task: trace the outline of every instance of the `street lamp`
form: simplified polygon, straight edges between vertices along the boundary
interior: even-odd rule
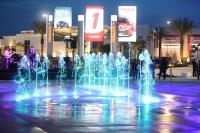
[[[46,14],[41,15],[44,17],[45,17],[49,16]]]
[[[156,49],[155,49],[157,45],[157,41],[155,45],[155,40],[157,40],[155,35],[156,31],[154,27],[153,29],[152,34],[153,47],[154,53],[153,54],[153,58],[155,58]]]
[[[171,23],[170,19],[169,21],[168,19],[166,22],[167,25],[170,25]]]
[[[173,65],[170,65],[170,81],[172,81],[172,69]],[[168,20],[166,22],[167,26],[170,26],[171,22],[172,21]],[[168,45],[167,47],[167,53],[168,51]]]

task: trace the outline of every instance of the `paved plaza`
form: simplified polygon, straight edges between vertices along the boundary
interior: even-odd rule
[[[152,133],[186,132],[184,133],[198,132],[200,129],[200,81],[188,80],[165,81],[161,80],[162,81],[156,81],[155,90],[155,95],[159,98],[159,102],[144,104],[139,104],[135,98],[136,93],[137,93],[135,81],[131,81],[131,91],[134,96],[129,98],[125,97],[103,97],[87,96],[76,99],[68,97],[61,99],[58,97],[53,97],[37,99],[31,99],[18,102],[15,101],[14,97],[16,89],[16,84],[12,81],[1,81],[0,86],[0,132],[3,133],[73,133],[104,133],[113,132],[122,133],[143,132],[147,133],[154,132]],[[66,81],[66,89],[70,89],[71,81]]]

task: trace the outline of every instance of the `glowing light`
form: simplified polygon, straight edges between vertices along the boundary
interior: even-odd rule
[[[168,20],[168,21],[165,22],[169,25],[170,23],[171,25],[171,21]]]
[[[85,54],[82,61],[78,55],[75,56],[75,70],[74,68],[75,74],[75,90],[77,85],[83,86],[88,89],[88,93],[91,93],[106,96],[121,96],[128,95],[127,89],[128,85],[129,75],[128,65],[128,61],[121,53],[117,53],[116,57],[111,53],[108,55],[100,53],[99,52],[96,56],[93,52],[92,54]],[[96,91],[96,90],[100,91],[97,93],[92,93]],[[79,80],[78,82],[78,78],[77,74],[79,74]]]
[[[46,14],[41,15],[46,18],[48,15]]]
[[[49,91],[47,90],[45,93],[46,96],[50,96],[51,95]]]
[[[153,78],[153,73],[151,68],[151,64],[152,66],[153,64],[151,60],[150,55],[147,50],[143,51],[139,56],[140,63],[139,66],[140,69],[137,82],[137,85],[139,89],[139,102],[147,103],[156,102],[157,100],[156,101],[153,95],[154,86],[155,82]]]
[[[66,66],[64,59],[62,55],[59,57],[59,61],[58,64],[59,70],[57,76],[57,81],[59,84],[59,90],[58,94],[60,95],[64,95],[65,93],[63,87],[64,89],[64,85],[63,81],[65,77],[66,79],[67,74],[66,73],[65,64]]]
[[[75,90],[73,93],[73,96],[76,100],[78,98],[78,94]]]
[[[62,89],[59,90],[59,95],[64,95],[64,93]]]
[[[39,93],[36,91],[35,90],[34,96],[37,97],[39,96]]]

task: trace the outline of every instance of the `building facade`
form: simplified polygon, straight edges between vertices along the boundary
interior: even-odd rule
[[[32,31],[23,31],[19,34],[17,34],[13,36],[3,36],[0,43],[0,49],[4,50],[5,47],[8,47],[16,49],[16,52],[21,55],[25,55],[30,46],[33,46],[37,53],[41,54],[41,35]],[[65,57],[67,56],[72,57],[74,53],[77,53],[78,42],[77,38],[78,34],[78,30],[77,27],[73,27],[73,30],[69,30],[69,33],[66,34],[70,37],[69,40],[73,39],[77,41],[67,41],[67,39],[62,41],[53,41],[53,52],[51,56],[56,57],[61,55]],[[85,42],[84,48],[85,52],[97,52],[101,51],[102,48],[108,48],[107,45],[110,45],[110,27],[105,25],[104,30],[104,42],[89,42],[91,43]],[[141,38],[146,41],[147,47],[152,55],[153,53],[153,48],[151,43],[149,39],[148,38],[150,34],[150,29],[149,25],[138,25],[137,28],[137,38]],[[128,52],[128,47],[129,47],[127,42],[123,43],[124,42],[118,42],[116,43],[117,47],[117,50],[123,53],[123,54],[127,54]],[[46,51],[47,47],[45,41],[46,43],[46,35],[44,35],[44,55],[46,55]],[[106,45],[106,47],[103,46]]]
[[[171,31],[167,32],[169,33],[163,37],[161,47],[161,57],[168,57],[178,61],[182,60],[184,61],[188,61],[193,57],[195,50],[196,49],[198,44],[200,44],[200,29],[193,29],[192,32],[184,36],[183,54],[183,58],[181,60],[180,53],[180,36]],[[159,53],[159,48],[157,40],[155,38],[154,43],[154,57],[158,57]]]

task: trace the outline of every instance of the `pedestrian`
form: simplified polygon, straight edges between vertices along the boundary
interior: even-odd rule
[[[3,58],[2,49],[0,49],[0,62],[1,64],[0,69],[3,68]]]
[[[197,75],[197,63],[195,58],[192,59],[193,72],[193,77],[196,77]]]
[[[162,75],[164,80],[166,79],[166,73],[168,66],[168,61],[166,57],[161,57],[159,67],[160,70],[159,75],[159,79],[160,79]]]
[[[155,67],[156,65],[155,60],[152,59],[152,58],[151,56],[152,63],[151,65],[150,63],[150,67],[152,74],[153,79],[155,79]]]
[[[11,57],[14,56],[12,55],[16,53],[14,52],[12,53],[9,47],[6,47],[4,53],[4,64],[3,62],[4,67],[2,68],[6,69],[10,69],[9,68],[10,63],[12,63]]]
[[[198,44],[198,48],[195,53],[195,57],[197,64],[197,78],[199,81],[200,75],[200,44]]]

